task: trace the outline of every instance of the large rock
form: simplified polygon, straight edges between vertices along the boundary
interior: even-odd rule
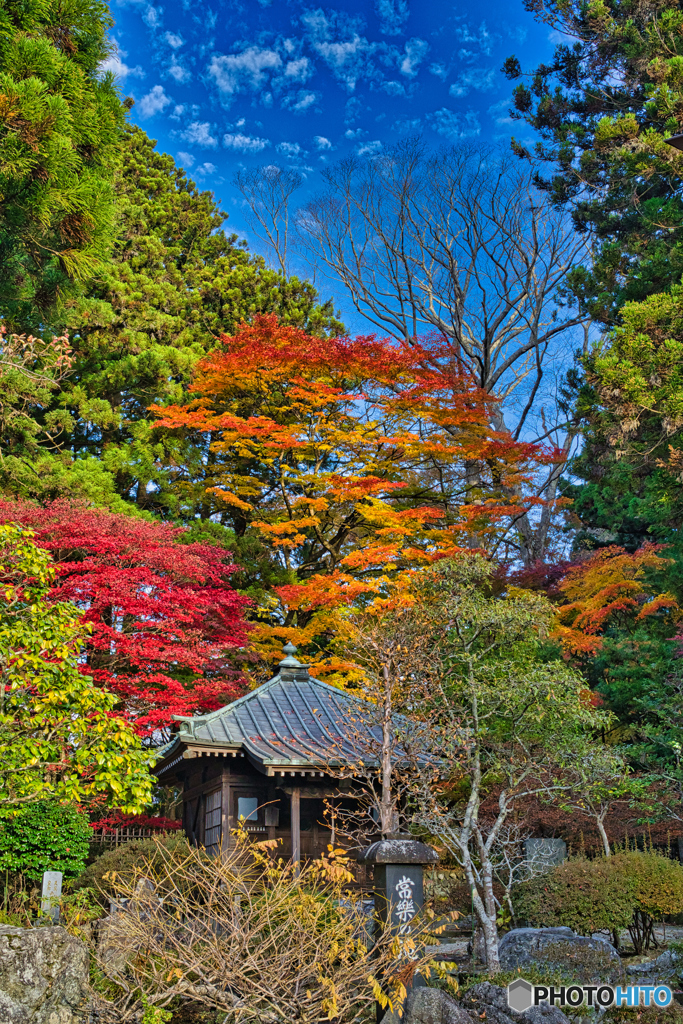
[[[507,989],[487,982],[483,982],[470,987],[462,998],[463,1006],[468,1009],[474,1022],[484,1019],[489,1024],[514,1024],[521,1021],[525,1024],[570,1024],[567,1016],[557,1007],[544,1003],[536,1007],[532,1007],[522,1013],[517,1013],[509,1008],[507,1000]]]
[[[488,1024],[569,1024],[569,1020],[559,1008],[542,1005],[518,1014],[510,1010],[507,1003],[507,989],[485,982],[471,987],[458,1001],[440,989],[430,988],[416,988],[409,994],[401,1019],[396,1012],[385,1015],[381,1024],[482,1024],[483,1019]]]
[[[678,979],[683,975],[683,958],[673,950],[667,950],[655,959],[639,964],[633,964],[627,968],[627,973],[632,981],[639,984],[661,984],[674,983],[677,988]]]
[[[89,971],[89,957],[86,945],[61,927],[24,928],[1,925],[0,930],[0,1021],[4,1024],[75,1024],[82,1019],[82,1013],[75,1013],[87,1006],[87,991]]]
[[[499,955],[501,967],[504,971],[533,966],[544,973],[568,977],[582,984],[595,984],[600,983],[615,984],[624,980],[624,970],[618,953],[606,939],[578,936],[569,927],[552,928],[522,928],[514,929],[504,935],[499,944]]]
[[[382,1018],[382,1024],[473,1024],[472,1019],[465,1010],[460,1007],[456,1001],[443,990],[432,988],[420,987],[412,990],[409,994],[401,1018],[396,1011],[388,1013]]]

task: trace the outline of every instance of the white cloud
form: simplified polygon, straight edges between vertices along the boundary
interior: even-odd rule
[[[181,36],[170,32],[166,32],[164,36],[166,43],[174,49],[177,49],[184,45],[185,42]]]
[[[211,174],[215,173],[217,169],[215,165],[209,162],[205,162],[197,168],[195,174]]]
[[[190,168],[194,165],[195,159],[193,155],[183,151],[177,152],[177,158],[181,165],[185,167]]]
[[[316,147],[319,151],[328,150],[333,149],[332,144],[330,140],[325,137],[319,135],[314,137],[314,143]]]
[[[146,8],[142,15],[144,23],[151,28],[157,28],[162,24],[163,7],[156,8],[150,4]]]
[[[295,60],[288,61],[283,72],[284,78],[288,81],[305,83],[313,73],[313,68],[310,61],[305,57],[301,57]]]
[[[213,148],[217,146],[217,139],[211,135],[212,126],[207,122],[200,122],[196,121],[189,124],[185,130],[181,133],[180,137],[191,144],[196,144],[205,147]]]
[[[178,62],[174,56],[167,70],[169,75],[177,82],[181,84],[191,80],[191,73]]]
[[[547,37],[549,42],[556,44],[572,45],[577,41],[576,37],[570,35],[558,30],[554,29],[549,32]]]
[[[360,78],[373,77],[374,67],[370,59],[376,47],[358,32],[363,23],[343,12],[331,11],[328,16],[322,9],[306,9],[301,16],[301,21],[305,29],[310,45],[328,66],[339,82],[352,92]]]
[[[134,77],[145,78],[145,73],[140,65],[132,68],[125,63],[123,58],[127,57],[127,52],[121,49],[115,39],[114,41],[114,50],[107,59],[100,66],[100,72],[112,72],[120,81],[124,81],[128,77]]]
[[[380,30],[383,34],[394,35],[400,33],[402,27],[409,15],[409,9],[408,0],[375,0],[375,8],[377,15],[380,20]]]
[[[227,148],[246,153],[255,153],[260,152],[271,145],[270,140],[249,136],[239,133],[235,134],[229,133],[223,136],[223,145]]]
[[[471,109],[463,115],[444,107],[437,111],[427,114],[427,120],[435,132],[451,140],[456,140],[479,135],[480,129],[477,113]]]
[[[380,82],[380,89],[388,94],[393,96],[406,95],[406,90],[404,85],[394,80]]]
[[[506,98],[490,106],[487,111],[497,125],[501,125],[514,123],[509,113],[511,105],[510,99]]]
[[[283,142],[276,145],[276,150],[286,156],[292,158],[296,157],[302,154],[302,148],[300,144],[295,142],[294,143],[288,142]]]
[[[140,113],[143,118],[151,117],[162,112],[173,100],[166,95],[162,85],[157,85],[139,101],[139,109]]]
[[[447,77],[448,73],[448,69],[446,65],[442,63],[435,62],[430,65],[428,69],[431,74],[443,80]]]
[[[318,99],[318,94],[314,92],[307,92],[303,90],[299,90],[296,94],[288,95],[282,99],[282,106],[290,110],[295,113],[303,113],[311,107]]]
[[[356,152],[358,156],[375,156],[383,149],[382,144],[380,140],[375,140],[370,142],[364,143],[357,147]]]
[[[239,53],[226,55],[214,55],[210,62],[208,72],[225,98],[230,100],[235,94],[263,89],[268,80],[268,76],[282,67],[282,59],[275,50],[251,46]]]
[[[455,29],[456,38],[467,44],[472,44],[486,55],[490,55],[493,44],[499,40],[498,36],[489,32],[485,22],[483,20],[478,29],[473,31],[468,25],[461,26]],[[472,51],[461,50],[459,55],[470,57],[474,57],[475,53]]]
[[[429,49],[427,42],[418,38],[414,38],[407,41],[404,48],[404,55],[401,60],[399,67],[400,72],[408,77],[414,77],[420,65],[424,59]]]
[[[391,127],[395,131],[402,133],[408,133],[417,131],[421,129],[422,123],[418,117],[417,119],[404,119],[394,122]]]
[[[494,87],[494,81],[495,69],[473,68],[457,76],[459,78],[449,87],[449,95],[456,97],[461,97],[466,95],[473,90],[484,91],[488,91]]]
[[[346,124],[358,119],[362,112],[362,104],[356,97],[352,97],[345,103],[345,115],[344,120]]]
[[[356,129],[347,129],[344,134],[346,139],[352,140],[364,136],[368,132],[361,128]]]

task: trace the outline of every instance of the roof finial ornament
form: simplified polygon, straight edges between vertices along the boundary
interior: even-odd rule
[[[301,667],[301,664],[294,656],[298,648],[289,642],[283,646],[283,653],[287,656],[279,663],[279,667],[292,668],[296,668]]]

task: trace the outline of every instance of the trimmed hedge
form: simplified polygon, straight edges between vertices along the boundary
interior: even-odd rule
[[[189,850],[189,844],[183,832],[142,840],[134,840],[101,854],[83,871],[74,884],[75,889],[90,888],[95,891],[100,902],[105,905],[108,897],[114,895],[117,890],[117,878],[128,878],[134,876],[142,861],[160,859],[160,848],[174,851]]]
[[[592,860],[582,857],[572,858],[543,875],[518,885],[512,895],[516,917],[538,927],[570,926],[579,935],[588,935],[601,930],[619,931],[632,925],[637,911],[652,920],[660,920],[665,916],[683,912],[683,865],[655,852],[624,851],[607,858]]]

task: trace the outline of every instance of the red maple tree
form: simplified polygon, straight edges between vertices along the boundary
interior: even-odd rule
[[[122,710],[141,735],[168,734],[172,714],[204,713],[222,706],[243,693],[244,681],[234,659],[247,638],[242,613],[247,601],[231,588],[229,580],[235,569],[226,550],[207,544],[183,543],[184,529],[156,522],[149,522],[60,500],[43,508],[24,501],[0,501],[0,521],[18,523],[34,531],[36,544],[50,551],[56,564],[55,600],[70,600],[83,610],[83,619],[91,630],[81,669],[99,684],[119,696]]]

